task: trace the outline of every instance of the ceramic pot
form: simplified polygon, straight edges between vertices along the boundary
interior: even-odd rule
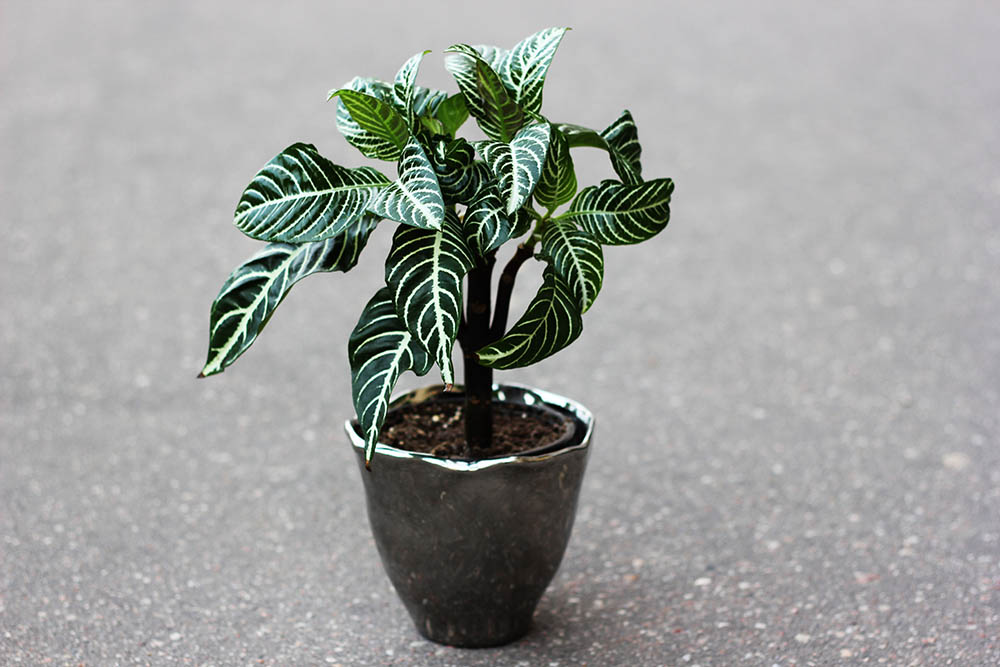
[[[345,428],[356,453],[365,489],[370,526],[385,570],[421,634],[438,643],[466,647],[496,646],[516,640],[529,630],[536,605],[557,570],[569,540],[594,426],[592,414],[578,403],[555,394],[519,385],[494,385],[494,398],[503,401],[546,406],[569,416],[575,427],[574,436],[554,450],[474,461],[447,459],[377,444],[370,471],[364,466],[364,442],[352,420]],[[441,386],[414,391],[396,398],[390,407],[428,400],[443,391]]]

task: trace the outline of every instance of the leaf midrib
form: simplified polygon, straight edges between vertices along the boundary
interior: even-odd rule
[[[301,199],[315,197],[319,197],[340,192],[365,189],[381,189],[391,185],[391,183],[367,184],[362,184],[336,187],[323,190],[319,190],[299,193],[294,195],[288,195],[275,199],[268,200],[260,204],[256,204],[242,210],[237,217],[240,218],[245,217],[247,213],[264,207],[277,205]]]
[[[556,220],[567,219],[583,215],[591,215],[624,214],[636,212],[642,212],[662,205],[666,202],[661,201],[656,203],[622,210],[581,210],[569,211],[552,219]]]
[[[215,361],[211,366],[214,372],[215,366],[220,366],[219,370],[221,371],[221,361],[224,360],[239,338],[242,332],[246,330],[245,324],[255,311],[260,303],[270,292],[270,288],[275,282],[278,276],[286,272],[290,263],[303,252],[307,250],[308,246],[302,246],[281,262],[276,270],[269,273],[266,282],[266,289],[261,289],[256,298],[247,306],[243,308],[238,325],[234,332],[219,349],[219,351],[215,356]],[[210,365],[206,364],[205,370],[209,369]]]
[[[554,228],[561,238],[567,249],[567,253],[570,257],[572,263],[576,274],[582,287],[584,304],[588,303],[590,294],[588,287],[589,287],[585,272],[577,254],[574,250],[567,233],[560,225],[554,225]]]

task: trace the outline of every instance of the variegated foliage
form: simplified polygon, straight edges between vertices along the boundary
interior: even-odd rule
[[[565,136],[558,129],[552,128],[548,151],[534,195],[539,204],[551,211],[572,199],[577,190],[577,180],[568,142]]]
[[[385,284],[367,304],[348,342],[353,396],[368,461],[372,457],[396,381],[407,370],[423,376],[436,364],[446,385],[456,382],[451,357],[458,336],[482,365],[502,370],[530,365],[566,347],[582,333],[582,315],[592,307],[604,280],[603,245],[626,245],[648,240],[668,225],[673,182],[669,179],[643,180],[638,131],[628,110],[602,131],[551,122],[541,112],[544,84],[553,56],[568,28],[543,29],[509,49],[458,44],[447,49],[446,64],[460,90],[452,95],[415,84],[425,51],[408,58],[390,82],[359,76],[335,91],[337,128],[366,157],[397,162],[395,182],[371,167],[343,168],[320,156],[312,144],[292,144],[264,166],[242,194],[234,222],[245,234],[271,243],[232,272],[211,308],[209,354],[201,375],[220,373],[250,346],[294,283],[312,273],[349,270],[354,264],[379,219],[398,222],[385,265]],[[503,275],[508,278],[529,256],[545,262],[542,284],[520,318],[504,332],[508,300],[494,315],[462,325],[464,283],[473,267],[490,267],[504,244],[516,237],[523,244]],[[579,190],[571,150],[588,145],[607,152],[617,178]],[[488,139],[471,143],[458,132],[471,115]],[[468,278],[481,294],[488,270]],[[505,286],[496,300],[510,299]],[[470,303],[467,315],[483,312]]]
[[[601,244],[587,232],[579,229],[570,221],[557,219],[547,222],[542,238],[540,257],[549,263],[552,268],[566,283],[576,297],[581,313],[586,312],[595,300],[603,281],[604,262]]]
[[[514,98],[525,110],[536,113],[540,112],[542,104],[542,89],[550,63],[561,40],[568,28],[548,28],[528,37],[517,44],[509,53],[505,54],[497,70],[505,83],[513,92]]]
[[[482,190],[476,200],[469,205],[465,213],[463,223],[463,231],[469,248],[475,251],[478,255],[483,256],[499,247],[512,237],[513,230],[512,225],[496,187],[492,184]]]
[[[525,122],[526,116],[522,107],[517,103],[496,72],[473,47],[462,44],[450,46],[447,52],[456,54],[447,60],[446,66],[452,74],[465,98],[467,108],[487,137],[496,141],[509,142]]]
[[[401,105],[396,96],[396,85],[376,79],[364,77],[356,77],[337,90],[331,91],[329,99],[337,98],[336,122],[338,129],[348,142],[368,158],[394,161],[398,159],[407,137],[402,137],[403,145],[398,142],[399,121],[381,105],[378,111],[369,111],[375,106],[367,97],[373,98],[393,109],[397,117],[405,122],[410,117],[433,115],[448,96],[446,92],[429,89],[414,85],[408,97],[403,93],[409,104],[409,113],[405,103]],[[355,96],[353,100],[362,119],[368,118],[372,113],[376,114],[375,125],[364,126],[354,117],[345,100],[352,96],[343,92],[350,91],[366,96],[362,99]],[[414,66],[404,66],[401,73],[404,78],[409,76],[408,71],[412,69],[415,75]],[[391,128],[388,138],[380,128],[384,124]]]
[[[461,224],[456,214],[449,211],[440,230],[432,230],[403,226],[396,231],[386,263],[385,280],[391,291],[397,312],[406,327],[431,355],[441,370],[443,382],[447,385],[454,384],[454,379],[451,352],[458,331],[462,310],[462,280],[475,263],[462,235]]]
[[[670,214],[669,206],[674,186],[671,179],[656,179],[635,185],[624,184],[613,181],[604,181],[601,185],[587,187],[579,193],[567,213],[563,214],[560,218],[574,221],[602,244],[615,245],[635,244],[649,239],[664,229],[668,223]]]
[[[469,204],[482,188],[485,181],[493,177],[488,171],[483,171],[484,165],[475,161],[475,151],[472,145],[462,137],[456,139],[440,139],[434,142],[433,148],[426,154],[431,162],[444,198],[453,203],[460,204]]]
[[[410,137],[400,157],[397,181],[382,189],[369,204],[369,210],[378,215],[410,226],[428,229],[439,229],[445,217],[445,208],[443,196],[433,167],[417,137]]]
[[[238,267],[225,282],[211,309],[208,357],[200,376],[206,376],[221,372],[249,348],[266,324],[276,308],[296,282],[309,275],[320,272],[347,271],[354,266],[378,219],[365,215],[335,237],[322,241],[300,244],[272,243]]]
[[[600,132],[577,125],[564,123],[555,125],[554,129],[566,136],[569,148],[586,146],[603,149],[608,152],[613,168],[621,180],[627,184],[637,184],[642,182],[640,157],[641,153],[636,125],[629,111],[625,110],[610,126]]]
[[[511,100],[527,113],[539,113],[542,105],[542,88],[555,51],[568,28],[556,28],[543,30],[521,41],[510,51],[493,46],[475,46],[457,45],[448,51],[462,54],[449,61],[447,66],[466,96],[474,96],[474,92],[478,92],[476,84],[476,60],[480,60],[497,75]],[[510,140],[499,137],[490,137],[499,140]]]
[[[410,133],[406,119],[392,103],[375,95],[345,88],[332,92],[330,98],[339,97],[338,110],[343,107],[352,124],[341,130],[345,137],[367,157],[386,160],[395,160],[399,158],[408,140]]]
[[[553,354],[573,342],[582,333],[582,321],[580,307],[572,289],[556,271],[550,268],[543,274],[543,284],[523,315],[501,339],[477,352],[480,364],[497,369],[508,369],[528,366]]]
[[[429,51],[424,51],[413,56],[405,62],[395,77],[393,88],[393,97],[398,107],[402,109],[409,125],[413,126],[415,115],[413,105],[413,100],[415,89],[415,82],[420,63],[423,58]]]
[[[363,215],[372,197],[389,184],[388,179],[372,167],[347,168],[336,165],[320,155],[312,144],[297,143],[287,148],[265,165],[245,190],[236,209],[234,223],[236,227],[252,238],[273,242],[304,243],[320,241],[336,236]]]
[[[518,132],[510,143],[489,140],[477,142],[476,146],[498,182],[501,195],[504,201],[506,212],[511,215],[524,204],[533,193],[541,175],[548,149],[551,132],[551,128],[548,122],[539,122],[526,126]]]
[[[389,287],[382,287],[365,307],[348,343],[348,353],[352,376],[352,396],[365,444],[366,463],[371,460],[385,416],[393,389],[400,375],[408,369],[421,376],[430,370],[434,362],[423,347],[406,328],[397,315]]]
[[[625,110],[610,126],[601,132],[601,137],[606,139],[613,168],[625,184],[637,184],[642,182],[641,170],[641,147],[638,140],[637,127],[629,111]]]

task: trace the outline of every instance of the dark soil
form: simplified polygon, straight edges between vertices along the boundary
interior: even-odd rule
[[[389,411],[379,441],[394,447],[444,458],[469,459],[480,459],[511,455],[552,444],[572,429],[572,420],[556,412],[516,403],[493,403],[493,446],[489,450],[470,452],[467,446],[464,431],[464,401],[459,400],[431,401],[415,405],[408,405]]]

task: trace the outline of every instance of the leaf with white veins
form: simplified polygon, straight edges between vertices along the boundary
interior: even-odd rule
[[[433,167],[416,137],[411,137],[402,153],[398,167],[399,179],[382,190],[369,204],[369,210],[378,215],[410,226],[429,229],[439,229],[445,217],[444,202],[439,184]]]
[[[640,157],[641,151],[637,135],[637,129],[630,113],[626,110],[607,128],[600,133],[588,128],[572,124],[561,123],[554,125],[554,129],[562,133],[567,139],[569,147],[574,148],[584,146],[598,148],[608,152],[613,168],[623,182],[634,185],[642,182]]]
[[[419,116],[433,115],[440,106],[448,97],[447,92],[434,89],[430,89],[415,85],[413,91],[411,102],[414,115]]]
[[[481,187],[480,176],[475,163],[475,150],[463,137],[449,140],[437,140],[428,155],[438,180],[443,196],[452,203],[468,204]]]
[[[348,343],[348,352],[352,375],[352,396],[365,444],[366,465],[372,458],[394,386],[402,373],[411,370],[419,376],[426,374],[433,365],[433,360],[397,317],[390,290],[383,286],[365,307]]]
[[[612,165],[622,181],[628,184],[637,184],[642,182],[640,156],[641,158],[641,148],[638,138],[637,127],[629,111],[625,110],[610,126],[599,134],[607,141]]]
[[[548,122],[539,122],[527,126],[520,130],[509,144],[497,141],[477,141],[476,146],[499,183],[501,195],[505,202],[506,212],[512,214],[525,203],[532,194],[539,180],[546,157],[550,139],[551,128]]]
[[[589,309],[600,290],[602,284],[604,263],[602,245],[588,233],[579,229],[570,221],[555,219],[546,222],[542,236],[540,256],[563,278],[577,298],[582,314]]]
[[[523,315],[513,327],[498,341],[480,350],[476,354],[482,365],[498,369],[506,369],[524,367],[546,358],[573,342],[582,333],[582,321],[579,304],[571,289],[553,269],[548,268],[543,275],[543,284]]]
[[[393,143],[377,137],[361,127],[353,118],[344,103],[343,99],[338,99],[336,107],[336,123],[338,129],[347,141],[364,155],[369,158],[394,160],[396,157],[384,157],[393,155],[398,156],[398,149]],[[384,101],[394,102],[392,92],[392,85],[380,80],[366,77],[356,77],[342,87],[370,95]],[[333,99],[335,90],[329,92],[329,99]]]
[[[336,165],[320,155],[312,144],[297,143],[285,149],[263,167],[245,190],[236,209],[234,223],[237,228],[252,238],[273,242],[303,243],[321,241],[339,234],[363,215],[370,200],[391,181],[372,167],[347,168]]]
[[[465,213],[463,221],[463,230],[468,246],[480,255],[484,255],[500,246],[511,238],[512,227],[504,206],[495,186],[491,186],[483,189],[475,201],[470,203]]]
[[[355,123],[368,135],[368,142],[362,151],[366,156],[387,160],[395,160],[400,156],[411,133],[406,120],[390,102],[370,94],[345,88],[330,93],[330,98],[338,97]]]
[[[670,215],[669,204],[674,186],[672,180],[666,178],[647,181],[634,185],[624,184],[609,180],[603,182],[599,185],[586,188],[579,193],[567,212],[559,216],[558,219],[573,219],[602,244],[615,245],[635,244],[649,239],[668,225]]]
[[[571,200],[577,191],[577,181],[574,166],[566,138],[557,128],[552,128],[552,134],[546,159],[534,195],[539,204],[551,210]]]
[[[249,348],[268,321],[275,309],[296,282],[309,275],[320,272],[347,271],[354,266],[378,219],[366,215],[343,231],[340,235],[322,241],[300,244],[272,243],[234,270],[224,284],[211,308],[208,358],[201,373],[202,377],[221,372]]]
[[[446,61],[446,66],[453,75],[465,99],[470,114],[474,116],[483,132],[491,139],[506,142],[511,141],[515,134],[524,124],[526,117],[521,107],[516,103],[498,75],[476,50],[469,46],[458,43],[445,51],[456,54]]]
[[[441,229],[437,231],[401,226],[396,231],[386,263],[385,279],[392,293],[397,313],[409,332],[413,334],[430,354],[441,369],[443,382],[449,385],[454,383],[451,354],[462,313],[462,280],[475,262],[466,245],[457,215],[449,210]]]
[[[538,113],[542,105],[542,89],[550,63],[567,28],[548,28],[528,37],[517,44],[504,58],[498,70],[505,83],[514,91],[514,98],[525,110]]]
[[[408,122],[412,127],[414,118],[413,99],[415,88],[415,82],[419,66],[423,58],[429,51],[424,51],[413,56],[405,62],[396,75],[393,87],[393,96],[398,106],[404,110]]]

